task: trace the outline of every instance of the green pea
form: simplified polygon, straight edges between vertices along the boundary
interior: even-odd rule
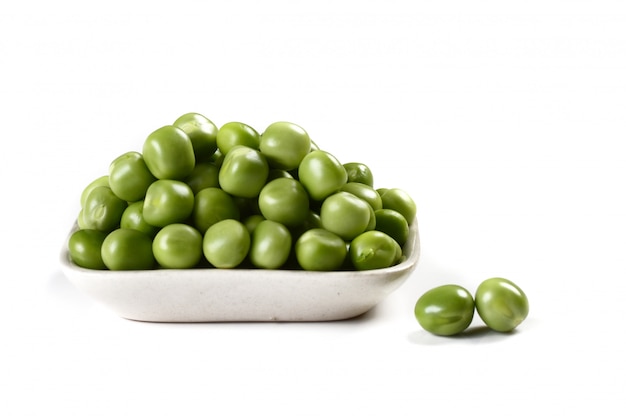
[[[85,268],[102,270],[107,268],[102,259],[101,252],[102,244],[107,235],[106,232],[95,230],[84,229],[75,231],[70,237],[68,244],[68,250],[72,261],[77,265]]]
[[[415,305],[414,312],[416,318],[419,324],[427,331],[437,335],[446,336],[450,336],[458,334],[468,328],[472,321],[474,314],[474,301],[470,293],[464,288],[458,285],[449,284],[436,287],[425,292],[418,300]]]
[[[320,216],[322,227],[338,235],[348,242],[368,229],[371,220],[373,212],[367,202],[350,193],[341,191],[326,198],[322,204],[320,212]]]
[[[234,147],[240,145],[246,146],[255,149],[259,149],[260,135],[256,130],[247,124],[239,122],[229,122],[225,124],[218,130],[216,138],[218,149],[224,156]]]
[[[371,207],[375,210],[382,209],[383,206],[381,197],[375,189],[368,185],[356,182],[348,182],[340,188],[340,191],[348,192],[364,200],[369,203]]]
[[[160,128],[151,133],[144,142],[143,147],[143,158],[152,175],[159,179],[169,179],[182,180],[191,173],[195,165],[195,157],[192,143],[188,135],[182,130],[174,126],[168,125]]]
[[[179,269],[187,269],[192,268],[198,264],[203,255],[202,246],[203,238],[199,231],[190,225],[177,223],[178,224],[170,224],[162,228],[156,235],[153,240],[152,249],[156,260],[162,268]]]
[[[312,199],[320,201],[339,190],[347,181],[347,173],[345,169],[333,155],[327,152],[320,150],[314,150],[306,155],[302,160],[298,168],[298,178],[309,194]]]
[[[295,246],[295,251],[298,264],[305,270],[318,271],[330,271],[339,269],[343,264],[347,254],[347,248],[345,243],[341,237],[327,230],[320,228],[314,228],[304,232],[297,240]]]
[[[406,191],[396,188],[392,188],[379,191],[384,208],[395,210],[403,215],[407,221],[410,226],[415,218],[417,209],[414,201]]]
[[[212,187],[203,189],[195,195],[194,204],[192,215],[192,220],[194,225],[203,235],[209,227],[214,224],[225,219],[231,219],[240,220],[240,211],[233,198],[226,192],[219,188]]]
[[[404,216],[395,210],[387,209],[380,209],[375,211],[376,222],[375,229],[383,232],[389,235],[396,240],[401,247],[406,243],[409,233],[409,226],[407,221]]]
[[[477,312],[486,325],[495,331],[504,332],[510,332],[523,322],[526,318],[529,312],[529,303],[526,295],[519,286],[507,279],[499,277],[484,280],[478,287],[475,294],[475,299]]]
[[[190,187],[195,195],[202,189],[210,187],[219,187],[219,182],[218,177],[219,171],[219,167],[213,163],[209,162],[204,162],[200,163],[197,163],[189,176],[184,180]]]
[[[136,230],[118,228],[107,235],[102,244],[101,251],[102,259],[109,270],[145,270],[153,268],[155,262],[152,250],[152,239],[144,233]]]
[[[401,250],[397,242],[385,233],[375,230],[371,230],[363,233],[354,238],[350,244],[349,253],[352,264],[358,270],[369,270],[385,268],[395,265],[398,260],[398,254]]]
[[[265,184],[269,173],[269,166],[264,156],[258,151],[245,146],[235,146],[226,154],[218,176],[220,187],[232,195],[247,198],[257,197]]]
[[[241,264],[248,254],[251,242],[250,234],[245,226],[239,221],[232,219],[225,219],[209,227],[204,235],[203,242],[203,252],[205,257],[210,264],[217,268],[223,268],[227,269],[236,267]]]
[[[291,250],[291,235],[286,226],[278,222],[267,220],[263,220],[257,224],[251,235],[251,243],[249,257],[252,264],[257,267],[267,269],[277,269],[284,265],[288,258]]]
[[[288,178],[278,178],[266,184],[262,189],[259,195],[258,200],[259,208],[261,213],[266,219],[278,222],[290,227],[298,226],[305,221],[309,213],[309,198],[307,193],[301,183],[294,179]]]
[[[146,222],[151,225],[158,227],[163,227],[168,224],[184,222],[191,215],[194,205],[194,197],[193,192],[189,186],[185,183],[180,181],[167,179],[161,179],[152,183],[147,191],[143,209],[143,215]]]
[[[135,202],[144,199],[147,189],[156,179],[149,170],[141,154],[137,152],[132,151],[125,153],[118,157],[110,164],[109,171],[109,185],[112,191],[120,198],[126,201]]]
[[[80,223],[83,224],[82,228],[93,229],[108,232],[118,228],[124,211],[128,205],[128,203],[115,195],[109,186],[99,186],[92,189],[86,199],[84,207],[81,214],[82,217]]]
[[[80,197],[80,205],[82,209],[85,204],[86,200],[88,196],[94,188],[101,186],[105,186],[110,187],[108,174],[95,179],[86,186],[83,190]]]
[[[200,114],[196,113],[188,113],[181,116],[173,122],[173,126],[177,127],[186,133],[191,141],[196,161],[208,161],[217,149],[217,143],[216,138],[218,129],[212,121]]]
[[[150,237],[154,237],[160,228],[147,223],[143,215],[143,211],[144,201],[138,201],[128,205],[121,217],[120,228],[134,229],[143,232]]]
[[[373,187],[374,181],[372,172],[368,166],[362,163],[353,162],[343,164],[348,176],[348,182],[361,183]]]
[[[302,160],[309,152],[311,148],[311,141],[307,132],[301,127],[293,123],[287,122],[275,122],[268,126],[261,136],[260,141],[259,149],[266,157],[270,165],[275,168],[289,170],[297,168]]]

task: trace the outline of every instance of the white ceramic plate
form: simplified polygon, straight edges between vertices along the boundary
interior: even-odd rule
[[[403,283],[416,267],[420,253],[417,220],[411,224],[409,238],[404,248],[406,260],[393,267],[368,271],[344,271],[322,272],[283,270],[239,269],[199,269],[183,270],[165,269],[134,271],[104,271],[81,268],[70,261],[66,241],[61,254],[61,266],[65,275],[77,288],[122,317],[133,320],[159,322],[297,321],[328,321],[352,318],[367,312]]]

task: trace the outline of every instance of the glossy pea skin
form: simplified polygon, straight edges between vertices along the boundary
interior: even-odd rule
[[[128,205],[121,217],[120,228],[134,229],[142,232],[151,237],[155,236],[159,229],[160,228],[147,223],[143,215],[143,211],[144,201],[138,201]]]
[[[152,250],[152,239],[145,234],[136,230],[119,228],[109,233],[103,241],[101,249],[101,253],[103,261],[109,270],[145,270],[153,268],[155,262]]]
[[[269,220],[264,220],[257,223],[251,235],[251,244],[249,253],[249,257],[252,264],[257,267],[267,269],[277,269],[284,265],[290,254],[292,243],[291,235],[287,227],[280,223]]]
[[[302,160],[298,168],[298,178],[309,194],[312,199],[319,201],[323,200],[330,195],[338,191],[347,181],[347,172],[341,163],[331,154],[325,151],[319,150],[314,150],[306,155]]]
[[[81,228],[93,229],[108,232],[118,228],[124,211],[128,205],[128,203],[115,195],[109,186],[99,186],[92,189],[86,199],[84,208],[81,213]]]
[[[368,185],[356,182],[348,182],[340,188],[340,191],[348,192],[364,200],[369,203],[373,210],[377,210],[382,209],[383,206],[381,197],[379,193],[372,187]]]
[[[468,328],[472,321],[474,314],[474,301],[470,293],[464,288],[458,285],[450,284],[436,287],[425,292],[418,300],[415,305],[414,312],[416,318],[419,324],[427,331],[436,335],[445,336],[450,336],[458,334]]]
[[[149,170],[141,154],[135,151],[131,151],[123,154],[112,161],[109,168],[109,185],[112,191],[120,198],[129,202],[135,202],[144,199],[147,189],[156,179]]]
[[[206,259],[210,264],[217,268],[229,269],[234,268],[241,264],[247,256],[250,248],[251,240],[250,235],[245,225],[238,221],[233,219],[225,219],[209,227],[203,237],[203,252]]]
[[[408,239],[410,228],[404,216],[395,210],[387,209],[380,209],[375,211],[376,222],[375,227],[376,230],[381,231],[389,235],[396,240],[402,248]]]
[[[219,151],[225,156],[233,147],[240,145],[246,146],[255,149],[259,150],[260,135],[255,129],[245,123],[237,122],[228,122],[219,129],[217,133],[216,140]]]
[[[200,163],[197,163],[189,176],[183,181],[188,184],[192,190],[195,195],[202,189],[212,187],[219,187],[219,182],[218,178],[219,172],[219,167],[211,162],[204,162]]]
[[[373,187],[374,181],[373,174],[370,168],[366,165],[362,163],[356,162],[350,162],[343,165],[347,173],[348,178],[348,182],[361,183]]]
[[[387,234],[374,230],[363,232],[350,242],[349,255],[352,264],[356,270],[371,270],[384,268],[392,266],[398,262],[401,251],[397,242]]]
[[[154,256],[159,265],[164,268],[175,269],[187,269],[192,268],[198,264],[203,254],[202,246],[203,238],[199,231],[190,225],[177,223],[178,224],[170,224],[162,228],[156,235],[153,240],[152,248]]]
[[[519,286],[507,279],[500,277],[488,278],[480,284],[477,289],[475,295],[476,310],[481,318],[488,327],[496,331],[503,332],[510,332],[523,322],[526,318],[529,312],[529,303],[526,295]]]
[[[313,228],[304,232],[297,240],[294,248],[296,256],[297,262],[303,270],[318,271],[328,271],[337,270],[341,267],[345,260],[347,255],[347,250],[346,245],[342,238],[335,234],[327,230],[320,228]]]
[[[311,141],[309,135],[303,128],[296,124],[288,122],[281,121],[270,124],[263,133],[260,138],[259,149],[266,157],[271,167],[280,169],[289,170],[297,168],[304,157],[310,152],[311,146]]]
[[[194,204],[192,215],[192,223],[203,235],[209,227],[216,223],[225,219],[231,219],[240,220],[240,211],[233,197],[223,190],[215,187],[203,189],[195,195]]]
[[[257,197],[265,184],[269,173],[269,166],[264,156],[258,151],[246,146],[235,146],[226,154],[218,175],[219,186],[231,195],[246,198],[252,198]]]
[[[171,125],[167,125],[156,130],[149,135],[144,142],[142,152],[144,160],[151,173],[158,179],[167,179],[182,180],[191,173],[195,165],[195,156],[193,146],[190,138],[185,132],[177,127]]]
[[[144,219],[149,224],[158,227],[163,227],[169,224],[184,222],[191,215],[194,205],[194,196],[192,190],[186,183],[177,180],[161,179],[151,184],[146,193],[146,197],[144,201],[143,212]]]
[[[108,233],[101,231],[84,229],[75,231],[70,237],[68,244],[68,250],[72,261],[78,266],[90,269],[103,270],[107,268],[102,259],[101,252],[102,244]]]
[[[281,223],[289,227],[297,226],[303,223],[307,218],[309,214],[309,198],[307,193],[301,183],[294,179],[290,178],[279,178],[267,183],[262,189],[258,198],[258,203],[261,214],[267,219]]]
[[[406,191],[398,188],[393,188],[391,189],[383,189],[378,191],[381,196],[382,203],[384,208],[395,210],[404,216],[410,226],[415,218],[417,209],[414,201]]]
[[[109,187],[109,179],[108,175],[104,175],[95,179],[86,186],[83,190],[80,197],[80,204],[81,208],[84,208],[85,203],[88,196],[94,188],[101,186],[105,186]]]
[[[348,192],[338,192],[326,198],[321,205],[320,214],[321,223],[324,228],[338,235],[345,240],[349,241],[367,230],[370,223],[373,212],[367,202]]]
[[[214,123],[204,116],[198,113],[185,113],[173,122],[173,126],[177,127],[186,133],[191,141],[195,157],[196,162],[203,161],[208,161],[217,149],[217,143],[216,139],[218,129]]]

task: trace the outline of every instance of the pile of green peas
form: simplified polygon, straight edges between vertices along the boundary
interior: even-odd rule
[[[410,226],[416,215],[416,204],[406,192],[398,188],[374,188],[372,172],[367,165],[358,162],[342,163],[330,153],[319,148],[300,125],[282,121],[272,123],[261,133],[245,123],[229,122],[219,128],[209,119],[198,113],[188,113],[147,135],[141,151],[128,151],[112,161],[107,174],[91,181],[82,192],[76,230],[69,238],[68,247],[71,260],[80,267],[103,270],[187,269],[201,267],[230,268],[296,269],[321,271],[342,270],[366,270],[390,267],[403,261],[403,247],[408,238]]]
[[[500,332],[511,332],[525,320],[529,312],[529,304],[527,296],[521,288],[510,280],[502,277],[494,277],[483,280],[477,288],[474,296],[465,288],[456,284],[448,284],[439,286],[426,291],[415,304],[414,313],[417,320],[424,329],[436,335],[447,336],[456,335],[466,330],[470,325],[473,319],[475,310],[486,325],[493,330]]]

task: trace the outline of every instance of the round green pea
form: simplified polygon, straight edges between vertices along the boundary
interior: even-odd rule
[[[401,247],[407,242],[410,229],[407,221],[404,216],[395,210],[387,209],[380,209],[375,211],[376,222],[375,229],[383,232],[389,235],[396,240]]]
[[[319,150],[314,150],[307,154],[302,160],[298,168],[298,178],[309,194],[312,199],[320,201],[339,190],[347,181],[347,172],[341,163],[331,154],[325,151]]]
[[[226,155],[219,171],[218,178],[220,187],[233,196],[237,196],[247,198],[252,198],[257,197],[265,184],[269,173],[269,166],[265,157],[258,151],[246,146],[234,146]]]
[[[120,198],[129,202],[135,202],[144,199],[147,189],[156,179],[149,170],[141,154],[135,151],[131,151],[123,154],[111,162],[109,169],[109,185],[112,191]]]
[[[192,142],[188,135],[181,129],[171,125],[167,125],[156,130],[149,135],[144,142],[142,151],[144,160],[152,175],[159,179],[169,179],[182,180],[191,173],[195,165],[195,156]]]
[[[340,188],[340,191],[348,192],[368,202],[375,211],[383,208],[381,195],[372,187],[368,185],[362,183],[354,182],[348,182]]]
[[[414,313],[419,324],[427,331],[436,335],[447,336],[455,335],[465,330],[471,324],[474,314],[474,301],[470,293],[464,288],[458,285],[450,284],[440,286],[429,290],[422,295],[415,304]]]
[[[363,233],[354,238],[350,244],[349,254],[352,265],[358,270],[369,270],[385,268],[395,265],[398,260],[398,253],[401,253],[398,243],[388,235],[382,232],[374,230],[370,230]]]
[[[108,233],[102,231],[86,229],[74,231],[70,237],[68,244],[68,250],[72,261],[77,265],[84,268],[102,270],[107,268],[102,259],[101,252],[102,244]]]
[[[145,270],[153,268],[155,262],[152,250],[152,239],[144,233],[136,230],[119,228],[108,234],[102,243],[101,252],[102,260],[109,270]]]
[[[114,194],[110,187],[106,186],[99,186],[92,189],[87,196],[84,207],[81,213],[81,220],[82,228],[93,229],[108,232],[118,228],[124,211],[129,204]]]
[[[187,269],[192,268],[199,263],[203,253],[202,248],[203,238],[199,231],[190,225],[177,223],[165,226],[157,233],[153,240],[152,249],[156,260],[161,267],[173,269]]]
[[[496,331],[503,332],[510,332],[523,322],[526,318],[529,312],[529,303],[526,295],[519,286],[507,279],[500,277],[488,278],[480,284],[477,289],[475,295],[476,310],[481,318],[488,327]]]
[[[105,186],[110,187],[108,174],[95,179],[86,186],[83,190],[80,197],[80,205],[82,209],[85,204],[86,200],[88,196],[94,188],[101,186]]]
[[[209,227],[203,237],[203,252],[206,259],[210,264],[217,268],[223,268],[227,269],[236,267],[241,264],[248,254],[250,248],[251,240],[250,235],[245,225],[238,221],[233,219],[225,219]]]
[[[173,126],[177,127],[186,133],[191,141],[196,161],[207,161],[214,154],[217,149],[217,145],[216,138],[218,129],[214,123],[203,115],[196,113],[185,113],[173,122]]]
[[[257,267],[267,269],[277,269],[284,265],[290,254],[292,242],[291,234],[285,225],[271,220],[263,220],[256,225],[251,235],[251,244],[249,253],[249,257],[252,264]]]
[[[192,215],[192,220],[194,225],[201,233],[205,233],[210,226],[225,219],[231,219],[240,220],[240,212],[238,207],[232,196],[220,188],[212,187],[203,189],[195,195],[194,204]]]
[[[183,181],[188,184],[192,190],[195,195],[202,189],[210,187],[219,187],[219,182],[218,178],[219,172],[219,167],[211,162],[203,162],[201,163],[197,163],[189,176]]]
[[[324,228],[342,237],[344,240],[349,241],[367,230],[371,220],[373,212],[367,202],[351,193],[340,191],[326,198],[321,205],[320,214],[321,223]]]
[[[255,149],[259,149],[260,135],[256,130],[247,124],[239,122],[229,122],[225,124],[218,130],[216,138],[218,148],[223,155],[225,155],[234,147],[240,145],[246,146]]]
[[[350,162],[343,165],[347,173],[348,177],[348,182],[361,183],[373,187],[374,181],[373,174],[370,168],[366,165],[362,163],[356,162]]]
[[[311,141],[307,132],[301,127],[293,123],[280,121],[270,124],[263,133],[260,138],[259,149],[266,157],[271,167],[280,169],[289,170],[297,168],[304,157],[310,152],[311,146]]]
[[[167,179],[160,179],[151,184],[146,193],[146,197],[144,201],[143,212],[144,219],[149,224],[158,227],[163,227],[168,224],[185,222],[192,212],[194,207],[194,197],[193,192],[189,186],[185,183],[180,181]]]
[[[346,244],[342,238],[335,234],[327,230],[320,228],[313,228],[304,232],[297,240],[294,248],[298,264],[305,270],[316,271],[330,271],[339,269],[342,265],[347,255],[347,249]]]
[[[143,215],[144,201],[138,201],[128,205],[121,217],[120,228],[134,229],[143,232],[149,236],[154,237],[160,228],[147,223]]]
[[[410,226],[415,218],[417,209],[414,201],[406,191],[396,188],[386,189],[380,191],[383,208],[395,210],[404,216]]]
[[[279,178],[265,184],[258,196],[258,203],[261,214],[267,219],[281,223],[289,227],[297,226],[303,223],[307,218],[309,214],[309,198],[307,193],[301,183],[294,179],[290,178]]]

